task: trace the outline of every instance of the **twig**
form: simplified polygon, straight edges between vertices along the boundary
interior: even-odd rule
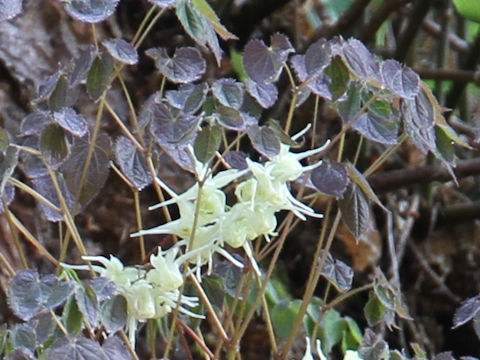
[[[411,240],[407,244],[412,251],[418,263],[425,273],[438,287],[445,295],[447,297],[456,304],[459,304],[462,300],[457,296],[445,285],[443,280],[430,266],[426,260],[424,255]]]
[[[479,31],[474,42],[471,47],[469,52],[465,55],[464,60],[461,64],[460,68],[463,70],[474,70],[479,60],[480,56],[480,31]],[[448,94],[446,98],[445,105],[450,108],[454,109],[456,106],[464,90],[466,83],[461,81],[460,83],[455,83]]]
[[[465,40],[453,33],[449,32],[448,35],[448,40],[451,48],[456,51],[462,53],[467,53],[469,49],[469,44]],[[438,24],[426,18],[422,24],[423,30],[432,36],[437,38],[441,36],[441,26]]]
[[[446,168],[440,165],[428,165],[428,166],[377,173],[369,177],[370,185],[377,191],[386,191],[418,184],[425,184],[433,181],[446,182],[452,180],[451,176]],[[468,160],[458,161],[454,171],[457,179],[459,179],[473,175],[480,174],[480,159],[477,158]]]
[[[361,34],[359,38],[364,42],[367,43],[373,40],[376,33],[381,26],[388,18],[391,14],[397,11],[402,7],[413,1],[414,0],[398,0],[394,1],[384,1],[371,15],[369,20],[362,29]]]
[[[405,29],[401,34],[399,39],[397,43],[397,47],[395,53],[395,58],[400,61],[404,61],[411,45],[422,23],[430,8],[431,4],[433,0],[417,0],[411,13],[408,25]]]

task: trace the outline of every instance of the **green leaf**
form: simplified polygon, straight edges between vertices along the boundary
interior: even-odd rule
[[[71,297],[64,308],[62,316],[64,324],[66,329],[70,335],[74,336],[79,333],[82,327],[83,316],[79,309],[76,301],[74,297]]]
[[[373,291],[369,295],[369,299],[364,308],[364,314],[370,327],[382,320],[386,310],[384,306],[377,297]]]
[[[287,339],[290,334],[292,328],[292,324],[294,323],[301,305],[301,300],[297,299],[292,301],[290,300],[284,300],[275,305],[271,312],[272,321],[275,334],[284,339]]]
[[[75,98],[70,87],[70,83],[66,76],[62,75],[59,79],[54,89],[50,95],[48,101],[49,109],[53,111],[57,111],[64,107],[68,107],[73,105],[75,101]]]
[[[222,309],[223,304],[225,296],[225,289],[223,284],[223,280],[218,276],[206,276],[202,278],[202,286],[208,298],[215,307],[219,309]]]
[[[40,135],[39,146],[43,156],[48,163],[54,168],[58,168],[63,162],[67,157],[69,153],[69,149],[65,135],[64,131],[59,125],[55,124],[47,125]]]
[[[329,353],[333,347],[341,341],[344,332],[347,328],[347,324],[337,311],[333,309],[329,309],[324,315],[321,321],[319,329],[319,337],[322,341],[323,349],[325,353]]]
[[[243,82],[244,83],[246,82],[248,78],[248,74],[247,74],[243,65],[243,55],[239,52],[233,49],[230,52],[230,58],[233,70],[234,70],[239,80]]]
[[[234,40],[239,39],[235,35],[229,32],[220,22],[220,20],[217,15],[208,3],[204,0],[192,0],[193,5],[209,20],[215,30],[215,32],[225,40]]]
[[[330,77],[331,81],[329,88],[331,93],[333,97],[332,100],[336,100],[339,98],[347,91],[350,79],[350,74],[347,67],[343,61],[340,56],[335,56],[328,67],[325,69],[325,73]]]
[[[453,163],[455,159],[455,149],[450,138],[442,128],[436,125],[435,130],[436,144],[437,150],[442,158],[448,163]]]
[[[452,0],[455,5],[459,13],[463,16],[470,20],[475,22],[480,23],[480,8],[479,4],[477,0]]]
[[[176,6],[176,14],[185,31],[200,45],[206,45],[207,37],[206,26],[209,25],[205,23],[205,19],[201,12],[193,5],[191,0],[178,0]]]
[[[95,59],[88,73],[87,78],[87,92],[90,97],[94,100],[98,100],[103,93],[110,85],[110,79],[114,70],[114,63],[112,57],[106,53],[102,53]]]
[[[205,163],[209,162],[211,158],[215,155],[215,152],[219,149],[221,141],[221,131],[219,127],[215,126],[208,126],[203,128],[196,138],[194,148],[194,152],[197,159],[202,162]]]

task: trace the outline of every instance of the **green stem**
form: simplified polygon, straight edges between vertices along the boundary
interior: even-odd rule
[[[304,315],[306,314],[307,308],[310,302],[319,279],[323,268],[337,228],[341,218],[341,212],[337,210],[337,214],[332,225],[323,253],[319,261],[318,258],[314,259],[313,269],[315,273],[312,280],[307,284],[307,288],[304,294],[301,305],[288,340],[283,349],[281,356],[282,359],[285,359],[289,352],[297,335],[299,329],[303,321]]]

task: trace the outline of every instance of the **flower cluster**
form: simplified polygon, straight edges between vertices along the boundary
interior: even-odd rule
[[[84,260],[101,263],[101,265],[92,265],[93,270],[101,276],[106,277],[117,285],[119,293],[127,299],[128,308],[127,329],[131,343],[134,344],[137,322],[163,317],[177,307],[177,302],[180,301],[179,311],[191,316],[200,317],[185,308],[198,306],[198,298],[180,295],[180,288],[183,284],[183,276],[180,270],[180,263],[177,256],[178,248],[172,248],[164,252],[159,246],[158,253],[150,255],[150,262],[147,267],[136,267],[126,266],[117,258],[111,255],[109,259],[102,256],[83,256]],[[76,266],[63,264],[64,267],[72,268],[78,270],[88,270],[89,266],[83,265]]]
[[[184,253],[177,260],[186,261],[193,265],[192,269],[200,278],[200,270],[203,265],[208,264],[208,272],[211,271],[213,254],[218,253],[238,266],[243,266],[225,250],[225,243],[234,248],[243,247],[255,270],[259,273],[259,269],[253,257],[251,241],[262,236],[268,240],[274,235],[277,224],[276,213],[282,210],[289,210],[303,220],[308,216],[321,216],[312,209],[298,200],[291,194],[288,183],[297,179],[305,172],[321,164],[319,163],[309,166],[303,166],[300,161],[305,158],[323,150],[324,147],[301,153],[292,153],[288,145],[282,144],[279,154],[263,164],[247,159],[247,169],[241,170],[232,169],[219,172],[213,177],[209,167],[197,162],[196,167],[198,182],[185,192],[178,195],[159,179],[155,179],[165,191],[171,196],[170,200],[161,203],[151,208],[152,209],[176,203],[181,216],[176,220],[153,228],[140,231],[131,236],[172,233],[181,239],[174,247],[182,247]],[[238,184],[235,189],[236,203],[232,206],[226,205],[226,195],[221,189],[236,180],[246,176],[252,174]]]

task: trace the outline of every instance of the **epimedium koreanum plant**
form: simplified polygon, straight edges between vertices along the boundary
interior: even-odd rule
[[[321,147],[297,152],[297,137],[289,137],[295,108],[302,106],[310,96],[324,99],[328,105],[337,110],[343,122],[340,135],[351,129],[371,141],[390,146],[409,138],[424,153],[431,153],[451,169],[455,159],[451,141],[466,146],[442,117],[442,110],[430,90],[411,69],[393,60],[379,60],[357,39],[321,39],[310,45],[304,54],[298,54],[286,36],[274,33],[268,46],[261,40],[250,40],[244,48],[240,80],[227,77],[204,82],[207,63],[197,47],[179,47],[171,54],[166,48],[149,48],[144,54],[153,59],[164,83],[158,92],[150,96],[139,113],[139,121],[129,129],[106,98],[121,68],[138,63],[138,43],[117,39],[104,39],[101,47],[89,46],[70,64],[64,66],[41,85],[34,103],[35,111],[24,118],[16,135],[0,130],[0,153],[3,172],[0,191],[7,205],[14,199],[12,179],[18,166],[29,179],[45,217],[51,221],[70,221],[68,214],[78,212],[100,191],[107,178],[112,157],[129,185],[138,192],[153,182],[172,198],[153,207],[179,206],[179,219],[145,230],[140,229],[133,236],[172,234],[181,239],[173,246],[150,256],[147,266],[125,266],[117,257],[85,256],[83,260],[103,265],[64,265],[64,279],[41,277],[35,272],[23,272],[13,278],[8,296],[10,306],[18,317],[27,322],[7,333],[11,344],[17,345],[17,334],[24,330],[39,338],[37,329],[45,312],[53,311],[64,305],[63,318],[67,328],[64,335],[45,351],[46,358],[54,358],[68,351],[82,353],[93,351],[108,357],[108,347],[126,346],[117,338],[111,337],[101,346],[90,338],[78,335],[82,328],[91,330],[102,324],[109,335],[126,328],[131,345],[135,343],[136,322],[161,318],[173,311],[196,317],[201,316],[192,310],[199,302],[196,297],[184,295],[185,276],[194,273],[199,281],[214,272],[218,253],[240,269],[244,263],[230,253],[231,249],[242,248],[260,280],[268,283],[269,272],[264,273],[257,262],[252,240],[263,236],[269,241],[277,237],[278,212],[288,210],[301,220],[320,215],[292,194],[292,188],[302,186],[339,200],[343,220],[357,240],[370,228],[369,200],[381,205],[366,178],[354,165],[326,159],[328,153],[338,142],[338,136]],[[222,54],[217,35],[226,40],[236,38],[226,30],[205,0],[149,0],[160,11],[174,11],[182,26],[200,48],[209,48],[220,65]],[[395,314],[407,318],[396,290],[382,274],[377,273],[365,312],[369,325],[382,321],[392,326]],[[107,108],[123,132],[113,143],[107,134],[98,133],[99,120],[93,125],[77,108],[78,92],[85,84],[88,97],[102,108]],[[79,22],[98,23],[114,13],[119,0],[89,2],[64,0],[66,12]],[[179,195],[158,174],[156,156],[164,152],[184,169],[195,175],[196,184]],[[326,251],[319,254],[324,260],[321,274],[342,294],[351,288],[353,271]],[[262,122],[262,110],[276,106],[280,91],[277,83],[286,71],[293,96],[283,129],[274,121]],[[218,155],[227,136],[247,136],[254,148],[266,161],[253,161],[245,154],[223,145],[224,156]],[[345,346],[345,358],[365,357],[374,345],[357,337],[348,346],[359,347],[358,353]],[[88,285],[68,280],[77,276],[71,269],[92,270],[101,276]],[[12,18],[21,12],[21,1],[12,1],[8,7],[0,7],[0,20]],[[43,338],[22,350],[32,356],[43,353],[47,339]],[[344,330],[352,323],[329,314]],[[313,316],[295,308],[291,319]],[[229,169],[218,171],[214,160],[220,157]],[[323,341],[327,354],[339,340]],[[36,301],[27,294],[28,288],[34,288],[41,301]],[[227,193],[233,189],[235,203],[227,204]],[[168,81],[173,86],[165,92],[163,85]],[[319,344],[316,354],[325,357]],[[299,328],[293,326],[289,341]],[[311,354],[308,346],[304,360]],[[66,300],[73,293],[76,300]],[[314,338],[316,332],[306,328]],[[77,169],[84,169],[80,178]]]

